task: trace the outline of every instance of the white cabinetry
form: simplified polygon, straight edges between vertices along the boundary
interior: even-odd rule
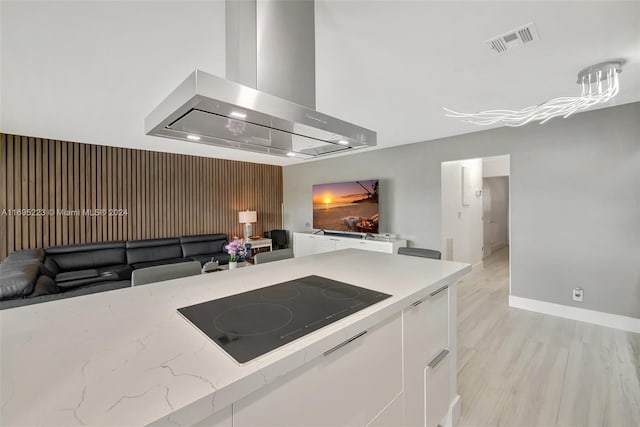
[[[402,416],[402,399],[403,395],[399,394],[396,398],[381,411],[371,423],[367,424],[367,427],[384,427],[401,426],[403,417]]]
[[[357,248],[358,242],[362,242],[360,239],[348,238],[343,238],[329,237],[328,240],[333,241],[335,246],[333,250],[337,250],[353,248]],[[321,239],[324,240],[326,239]]]
[[[452,404],[457,401],[455,359],[455,284],[451,283],[418,297],[400,312],[365,331],[355,331],[352,339],[326,349],[324,353],[232,405],[232,426],[237,427],[301,427],[312,426],[421,427],[452,426],[456,421]],[[212,417],[199,424],[225,427],[229,425],[229,413]]]
[[[424,381],[425,418],[425,426],[430,427],[435,427],[441,424],[448,413],[450,401],[450,390],[449,386],[450,366],[450,359],[448,349],[444,349],[433,359],[428,363],[425,369]]]
[[[310,255],[338,250],[352,248],[388,253],[397,253],[398,248],[406,245],[406,240],[394,239],[387,240],[383,239],[365,240],[356,238],[327,235],[317,235],[305,233],[294,233],[293,238],[293,247],[295,257]]]
[[[397,243],[393,242],[388,242],[368,240],[369,241],[361,240],[357,240],[356,243],[355,248],[378,252],[389,253],[397,253],[398,248],[401,246],[406,246],[406,240],[397,241]]]
[[[197,427],[233,427],[232,406],[228,406],[205,419],[194,425]],[[167,425],[170,421],[174,421],[174,424],[184,425],[173,419],[166,418],[168,419],[163,419],[158,422],[151,424],[153,426]]]
[[[448,412],[450,401],[449,376],[449,318],[448,287],[442,287],[415,302],[403,312],[404,320],[404,362],[405,368],[404,409],[405,415],[404,424],[408,426],[433,427],[437,426]]]
[[[294,253],[296,257],[303,256],[311,255],[316,253],[316,244],[317,240],[314,235],[301,233],[294,233]]]
[[[401,424],[401,405],[394,401],[402,392],[402,325],[401,316],[399,313],[370,329],[363,335],[343,346],[334,347],[335,351],[328,352],[298,369],[293,371],[249,396],[233,404],[233,427],[272,426],[276,427],[331,426],[364,426],[379,418],[399,421],[395,425]],[[383,425],[375,422],[371,425]]]
[[[321,253],[330,252],[336,250],[336,239],[331,238],[325,239],[313,237],[314,245],[314,253],[318,254]]]

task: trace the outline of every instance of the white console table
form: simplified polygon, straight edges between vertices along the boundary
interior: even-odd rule
[[[272,239],[268,238],[260,238],[258,239],[247,239],[246,242],[247,243],[251,244],[251,250],[259,248],[268,247],[270,252],[271,251],[273,250],[272,245]]]
[[[366,240],[352,237],[346,237],[334,235],[325,235],[293,232],[293,244],[294,256],[297,257],[351,248],[387,253],[397,253],[399,247],[407,246],[407,241],[399,239],[370,239]]]

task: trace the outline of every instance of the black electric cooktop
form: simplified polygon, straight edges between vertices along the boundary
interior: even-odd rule
[[[178,309],[181,314],[214,341],[239,363],[244,363],[378,302],[390,297],[390,295],[318,276],[313,275],[254,290]]]

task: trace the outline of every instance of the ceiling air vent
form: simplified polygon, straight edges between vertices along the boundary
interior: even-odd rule
[[[486,41],[486,43],[494,53],[502,53],[508,50],[516,48],[540,39],[539,38],[534,22],[529,23],[513,30],[497,36]]]

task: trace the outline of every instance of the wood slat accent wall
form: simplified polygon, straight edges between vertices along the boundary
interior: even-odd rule
[[[282,227],[282,167],[210,158],[86,144],[4,134],[0,135],[0,260],[15,250],[99,241],[145,239],[220,232],[242,237],[244,227],[238,223],[238,211],[248,209],[257,211],[259,221],[253,226],[256,233]],[[19,215],[12,210],[31,209],[28,215]],[[92,216],[82,210],[91,210]]]

